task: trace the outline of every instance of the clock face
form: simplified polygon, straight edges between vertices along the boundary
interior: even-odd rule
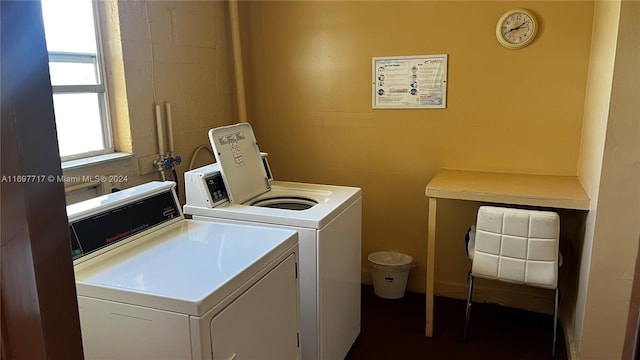
[[[498,22],[496,30],[496,35],[500,43],[504,46],[512,49],[521,48],[529,44],[534,38],[537,32],[537,23],[533,14],[525,10],[513,10],[504,14]]]

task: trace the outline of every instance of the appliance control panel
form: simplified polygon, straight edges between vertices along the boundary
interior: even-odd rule
[[[205,183],[210,196],[214,206],[228,200],[227,190],[226,190],[221,173],[219,171],[211,174],[205,177]]]
[[[184,218],[180,210],[174,190],[176,184],[172,182],[150,182],[117,192],[71,205],[66,208],[70,218],[68,224],[70,233],[72,257],[74,261],[91,254],[91,257],[122,245],[128,239],[140,233],[161,227]]]
[[[213,208],[226,203],[230,202],[227,188],[219,164],[214,163],[184,172],[185,180],[186,207],[200,207]],[[267,153],[261,153],[262,162],[268,177],[267,179],[269,183],[273,180],[272,174],[267,159]]]

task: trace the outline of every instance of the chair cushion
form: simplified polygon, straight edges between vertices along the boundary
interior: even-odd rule
[[[546,288],[555,288],[557,283],[559,228],[559,216],[556,212],[517,209],[487,206],[481,206],[478,212],[472,270],[474,276]]]

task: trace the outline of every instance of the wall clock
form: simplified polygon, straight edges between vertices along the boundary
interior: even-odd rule
[[[524,9],[513,9],[506,12],[499,20],[496,27],[496,37],[500,44],[509,49],[520,49],[530,44],[536,36],[538,28],[538,21],[533,13]]]

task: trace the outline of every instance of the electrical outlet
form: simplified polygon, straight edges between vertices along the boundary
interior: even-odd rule
[[[113,180],[115,176],[111,175],[112,176],[104,176],[103,175],[101,184],[102,186],[102,193],[104,194],[108,194],[114,192],[114,188],[117,192],[117,190],[121,190],[120,184],[118,184]]]
[[[158,171],[157,165],[154,163],[159,159],[159,155],[156,154],[138,158],[138,175],[144,175],[152,173]]]
[[[125,189],[131,186],[127,182],[129,182],[129,175],[104,175],[99,177],[100,183],[102,187],[102,194],[108,194]]]

